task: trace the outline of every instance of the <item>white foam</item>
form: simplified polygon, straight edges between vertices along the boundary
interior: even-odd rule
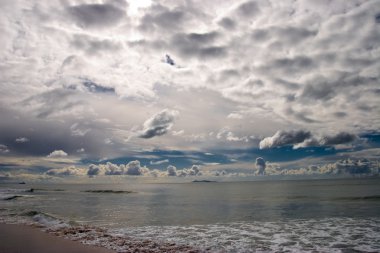
[[[320,220],[293,220],[274,222],[265,222],[237,223],[209,225],[179,226],[153,226],[137,227],[119,230],[118,233],[122,233],[126,236],[138,238],[150,238],[162,241],[167,241],[182,244],[188,244],[213,251],[242,252],[280,251],[297,252],[306,252],[310,251],[327,252],[340,252],[346,249],[377,252],[380,251],[380,218],[368,219],[329,218]]]
[[[144,226],[110,230],[84,226],[70,226],[69,223],[48,214],[30,212],[29,216],[20,216],[10,215],[6,222],[13,221],[36,224],[44,227],[48,231],[83,243],[106,247],[118,251],[131,251],[136,248],[143,247],[150,249],[157,243],[165,247],[178,249],[182,245],[188,245],[196,249],[212,252],[329,252],[355,251],[380,252],[380,218],[334,218],[301,220],[297,219],[270,222],[266,221],[240,222],[220,224],[177,226]],[[0,215],[0,220],[5,219],[5,215]],[[175,250],[173,252],[181,252]]]

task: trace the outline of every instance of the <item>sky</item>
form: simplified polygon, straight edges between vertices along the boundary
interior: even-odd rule
[[[268,176],[337,175],[380,175],[380,0],[298,0],[214,1],[202,0],[152,1],[96,0],[79,1],[71,0],[49,1],[1,0],[0,8],[0,180],[19,178],[38,180],[71,177],[95,178],[102,176],[186,178],[191,177],[247,178]]]

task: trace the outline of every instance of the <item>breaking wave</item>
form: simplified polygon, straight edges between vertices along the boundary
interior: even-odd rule
[[[27,196],[31,196],[28,194],[34,191],[33,189],[19,189],[3,188],[5,189],[0,189],[0,200],[15,200],[15,199]]]
[[[206,251],[217,252],[349,252],[361,251],[370,252],[380,252],[380,219],[327,218],[319,220],[293,220],[270,222],[265,222],[261,221],[246,223],[237,223],[206,225],[178,226],[150,226],[129,228],[119,231],[127,236],[134,237],[154,238],[158,241],[166,241],[176,243],[188,243],[192,246],[200,248]]]

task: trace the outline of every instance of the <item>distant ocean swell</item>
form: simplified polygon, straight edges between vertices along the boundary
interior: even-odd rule
[[[52,215],[33,211],[16,214],[2,208],[0,222],[26,224],[39,227],[49,233],[87,244],[109,248],[121,252],[132,252],[136,251],[153,252],[301,252],[380,252],[380,218],[366,219],[336,218],[329,218],[317,220],[300,220],[296,219],[284,221],[268,222],[259,221],[247,223],[240,222],[222,224],[177,226],[154,226],[132,227],[120,229],[109,229],[79,224],[62,220]]]

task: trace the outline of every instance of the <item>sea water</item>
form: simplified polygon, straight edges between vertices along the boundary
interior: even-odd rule
[[[355,251],[380,252],[380,179],[340,179],[338,180],[312,180],[278,181],[186,183],[144,183],[143,182],[110,184],[34,184],[20,185],[0,184],[0,211],[2,222],[33,222],[52,230],[66,229],[63,234],[87,243],[105,246],[121,251],[126,250],[120,242],[121,238],[137,241],[148,240],[169,245],[188,245],[199,251],[222,252],[266,252],[281,251],[296,252],[300,251],[319,252],[351,252]],[[67,231],[67,227],[85,226],[93,228],[73,233]],[[112,244],[113,237],[117,237],[119,241]],[[96,228],[102,228],[101,233],[94,232]],[[33,192],[28,191],[33,187]]]

